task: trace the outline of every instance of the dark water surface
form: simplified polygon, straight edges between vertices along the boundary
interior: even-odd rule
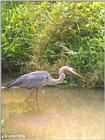
[[[80,89],[60,88],[56,87],[46,87],[42,88],[39,92],[38,99],[40,110],[40,112],[37,108],[36,103],[34,99],[27,102],[25,102],[25,100],[29,94],[29,90],[21,89],[13,89],[5,90],[7,89],[2,90],[2,130],[3,137],[8,137],[11,139],[15,139],[17,138],[24,139],[28,138],[29,139],[33,138],[34,140],[38,139],[45,140],[63,140],[61,139],[67,140],[69,139],[84,140],[86,139],[93,140],[91,139],[100,140],[104,139],[104,93],[102,89]]]

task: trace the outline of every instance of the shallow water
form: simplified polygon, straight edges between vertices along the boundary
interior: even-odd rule
[[[31,100],[27,102],[25,102],[25,100],[29,94],[29,90],[21,89],[13,89],[5,90],[7,89],[2,90],[2,109],[3,107],[2,114],[2,136],[5,138],[15,139],[18,138],[22,139],[29,138],[45,140],[58,140],[65,139],[63,140],[70,139],[82,140],[87,139],[91,140],[94,139],[100,139],[100,140],[104,139],[104,93],[102,89],[78,89],[62,88],[57,86],[55,87],[45,87],[40,90],[38,96],[38,101],[40,110],[39,111],[36,105],[36,103],[34,97],[33,98],[34,100]]]

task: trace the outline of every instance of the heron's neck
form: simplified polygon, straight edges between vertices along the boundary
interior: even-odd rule
[[[64,80],[65,76],[64,72],[63,74],[64,70],[64,69],[61,68],[59,71],[59,78],[57,79],[52,78],[51,76],[50,81],[50,85],[54,85],[59,84]]]

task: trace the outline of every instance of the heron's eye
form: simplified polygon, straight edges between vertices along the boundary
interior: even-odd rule
[[[73,67],[73,71],[76,71],[75,67],[74,69]]]

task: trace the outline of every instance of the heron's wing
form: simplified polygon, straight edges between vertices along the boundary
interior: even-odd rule
[[[39,87],[44,85],[42,84],[45,84],[49,76],[49,73],[42,71],[41,72],[37,71],[39,72],[34,72],[30,73],[27,77],[26,80],[23,81],[23,85],[21,86],[30,88],[35,87]]]
[[[47,80],[50,74],[46,71],[35,71],[37,72],[32,72],[24,75],[18,78],[12,82],[9,83],[8,87],[17,86],[29,88],[36,87],[40,86],[46,82],[46,78]]]
[[[33,72],[29,73],[26,77],[28,78],[26,79],[32,79],[30,80],[35,79],[45,79],[49,77],[49,73],[45,71],[35,71],[37,72]]]

